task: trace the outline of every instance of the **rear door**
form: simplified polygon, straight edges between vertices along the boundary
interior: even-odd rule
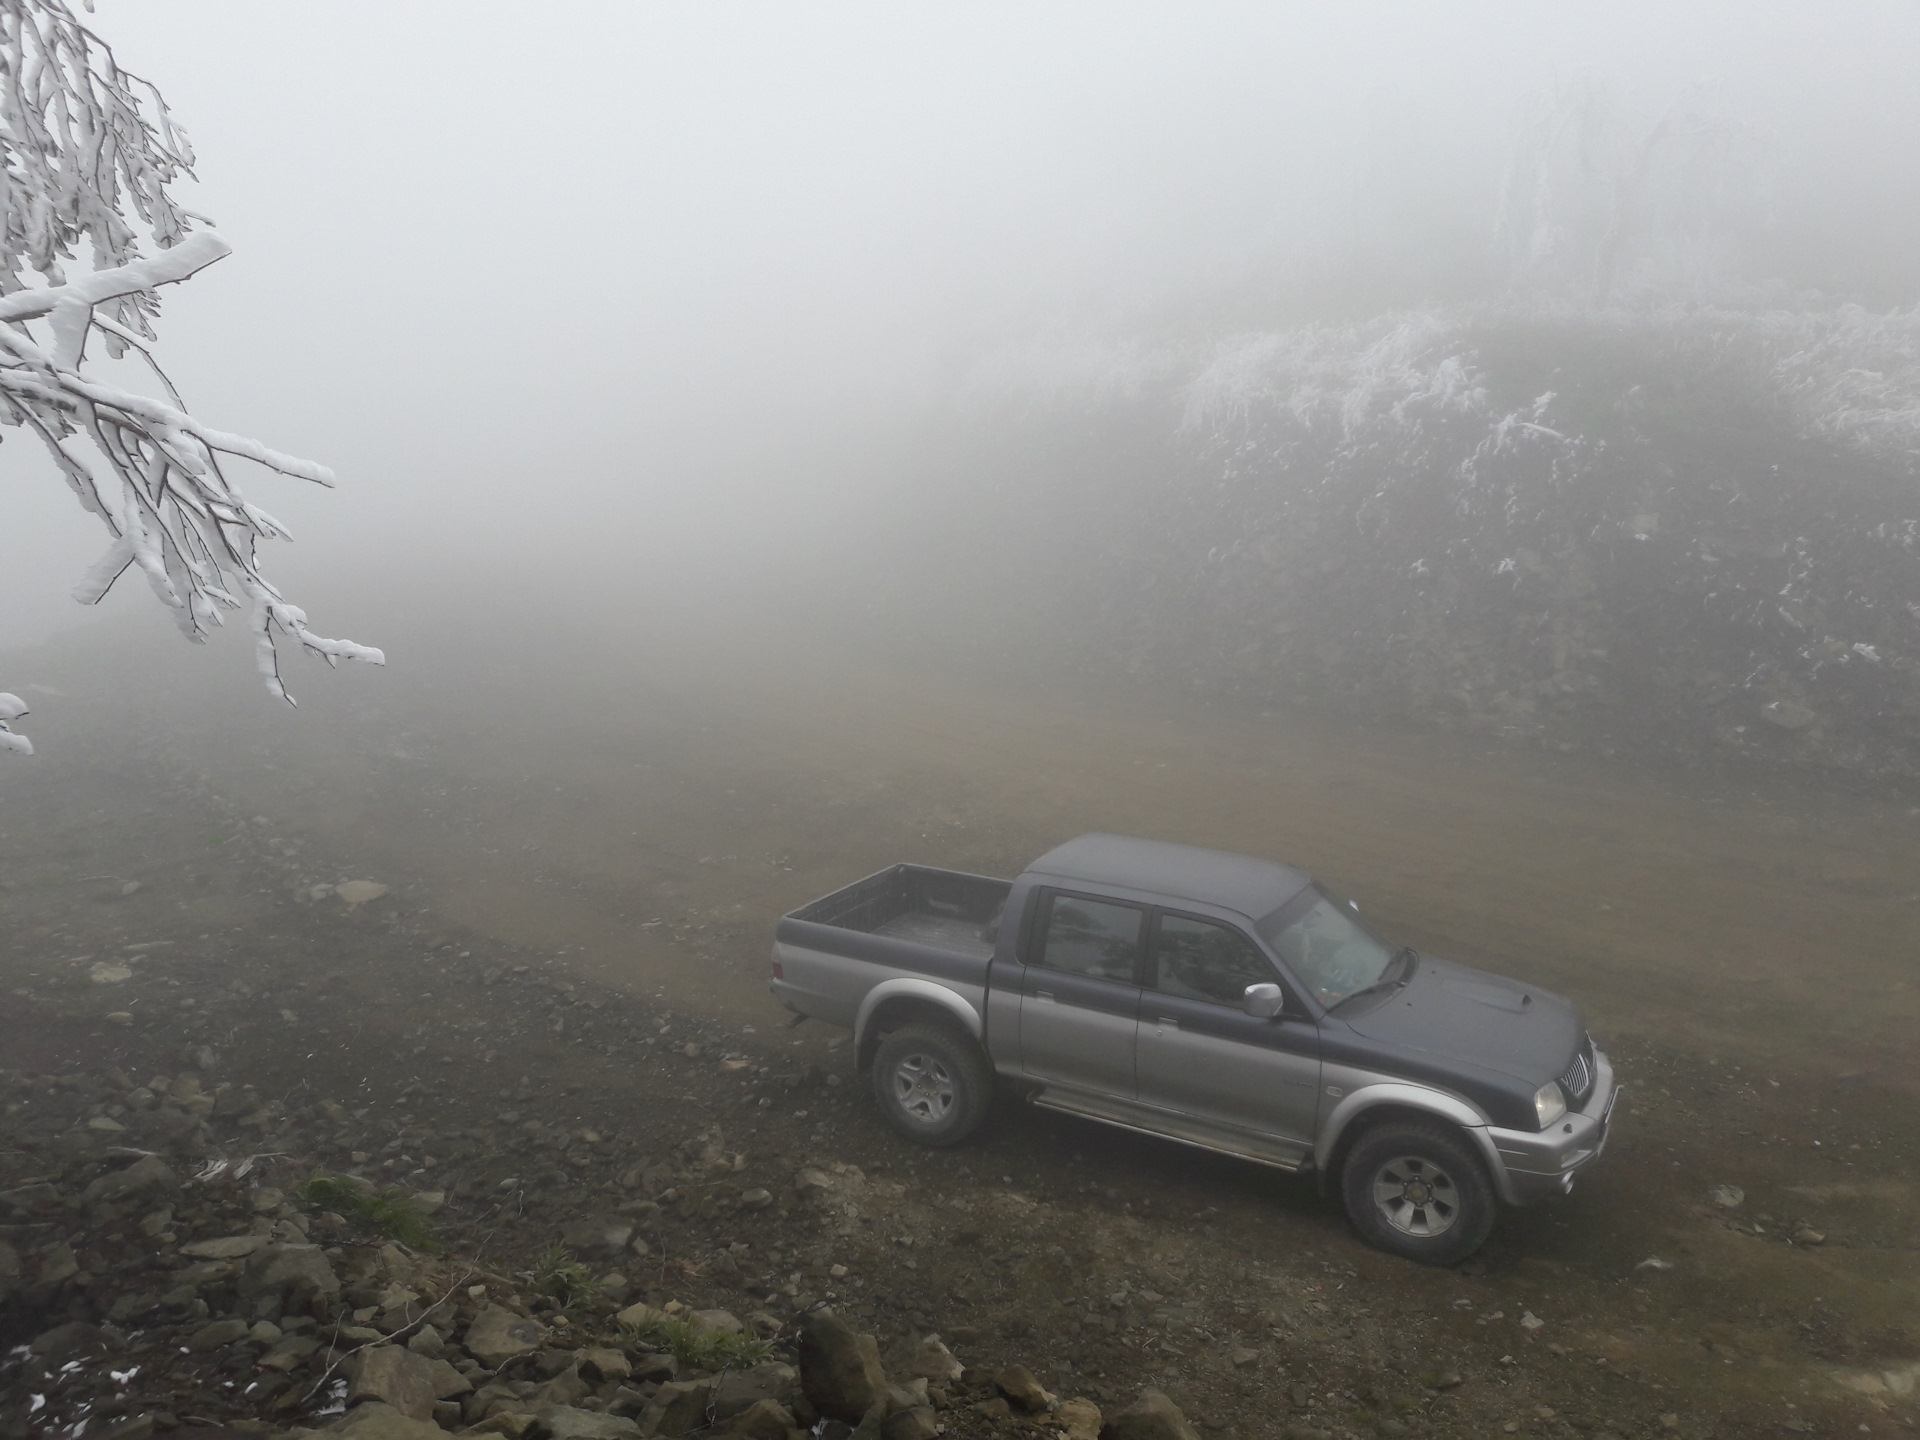
[[[1031,1078],[1130,1100],[1135,1095],[1134,1052],[1139,1013],[1147,911],[1145,906],[1067,891],[1047,890],[1040,896],[1021,974],[1020,1047],[1023,1072]]]
[[[1161,910],[1155,914],[1136,1048],[1138,1102],[1181,1118],[1183,1132],[1294,1164],[1311,1151],[1317,1115],[1320,1064],[1317,1028],[1290,993],[1287,1014],[1256,1019],[1243,1011],[1244,989],[1254,983],[1287,985],[1266,953],[1239,927],[1201,916]]]

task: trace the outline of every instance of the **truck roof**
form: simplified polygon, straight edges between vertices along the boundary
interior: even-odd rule
[[[1198,847],[1093,832],[1074,838],[1033,861],[1028,872],[1071,883],[1078,882],[1138,891],[1215,905],[1257,919],[1279,907],[1311,882],[1306,873],[1271,861]]]

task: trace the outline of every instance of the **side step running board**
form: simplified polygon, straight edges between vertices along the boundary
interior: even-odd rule
[[[1118,1106],[1094,1097],[1042,1088],[1027,1097],[1035,1106],[1096,1121],[1125,1130],[1174,1141],[1212,1152],[1231,1156],[1287,1172],[1310,1172],[1313,1167],[1310,1153],[1299,1156],[1283,1156],[1209,1136],[1202,1136],[1144,1123],[1142,1117],[1130,1107],[1124,1111]]]

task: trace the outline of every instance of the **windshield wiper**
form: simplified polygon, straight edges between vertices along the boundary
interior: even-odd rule
[[[1350,1002],[1375,993],[1397,989],[1405,985],[1411,978],[1417,966],[1417,954],[1409,947],[1402,947],[1389,964],[1389,969],[1404,963],[1404,967],[1399,975],[1388,979],[1384,973],[1381,980],[1343,997],[1329,1011],[1336,1011]]]

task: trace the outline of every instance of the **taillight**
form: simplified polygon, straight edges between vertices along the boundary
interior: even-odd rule
[[[772,970],[773,978],[778,979],[784,979],[783,965],[780,959],[776,957],[772,962]]]

